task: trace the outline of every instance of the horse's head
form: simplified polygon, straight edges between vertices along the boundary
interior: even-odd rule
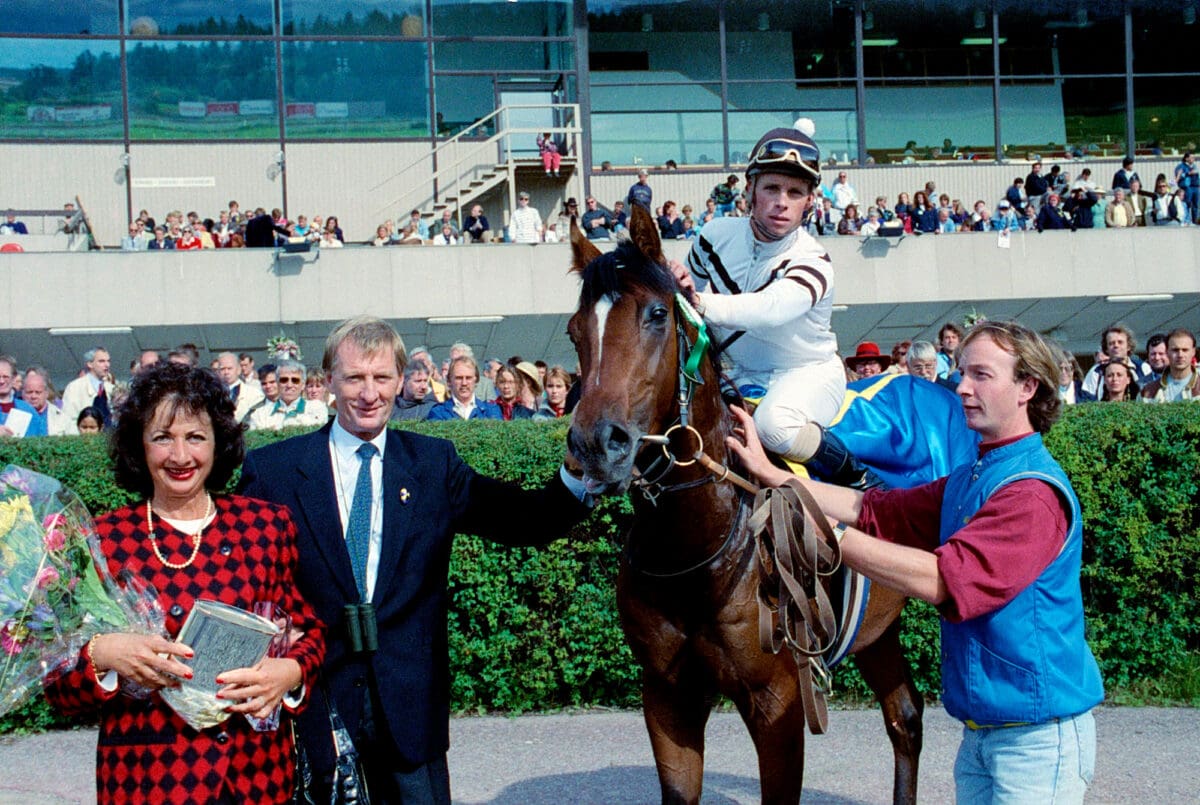
[[[579,307],[567,329],[579,357],[582,398],[574,411],[568,446],[575,458],[581,463],[591,492],[623,492],[631,481],[634,464],[646,435],[661,435],[678,418],[679,334],[675,296],[677,284],[665,261],[657,228],[647,210],[634,204],[629,230],[630,239],[604,255],[576,228],[572,227],[573,269],[583,277]]]

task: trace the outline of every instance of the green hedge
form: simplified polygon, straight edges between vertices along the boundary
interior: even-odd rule
[[[1126,687],[1184,666],[1200,649],[1200,530],[1197,511],[1197,474],[1200,467],[1200,406],[1113,404],[1072,408],[1047,441],[1075,485],[1085,516],[1084,590],[1090,640],[1109,686]],[[566,539],[542,548],[505,549],[469,535],[455,541],[449,582],[452,595],[450,638],[453,707],[466,711],[518,711],[580,705],[636,706],[638,669],[622,637],[615,606],[614,586],[620,541],[632,518],[628,499],[607,499]],[[471,423],[413,424],[412,429],[453,439],[464,458],[482,472],[536,487],[556,471],[563,451],[564,423]],[[0,440],[0,464],[16,463],[56,476],[78,492],[93,512],[106,511],[130,500],[114,486],[103,440],[96,437],[62,437],[54,439]],[[905,610],[904,641],[919,688],[934,697],[939,688],[937,619],[933,609],[916,601]],[[837,671],[837,689],[846,694],[867,692],[851,661]],[[43,706],[34,704],[0,726],[44,726],[48,720]],[[540,517],[539,511],[499,510],[495,515],[518,523]],[[248,438],[251,448],[282,437],[275,433],[251,433]]]

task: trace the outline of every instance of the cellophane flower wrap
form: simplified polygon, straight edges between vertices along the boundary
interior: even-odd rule
[[[82,647],[96,634],[114,631],[161,633],[163,618],[152,591],[128,578],[125,588],[115,582],[100,551],[91,516],[77,495],[54,478],[11,464],[0,470],[0,716],[15,708],[39,690],[44,680],[74,664]]]

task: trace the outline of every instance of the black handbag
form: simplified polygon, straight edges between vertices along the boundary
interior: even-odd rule
[[[331,696],[325,680],[321,675],[320,684],[326,701],[335,756],[330,805],[371,805],[365,776],[358,753]],[[298,805],[318,805],[313,798],[312,784],[313,774],[305,749],[299,740],[295,740],[296,768],[296,786],[292,801]]]

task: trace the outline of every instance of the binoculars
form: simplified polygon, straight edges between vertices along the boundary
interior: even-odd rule
[[[372,603],[366,602],[357,604],[348,604],[343,607],[347,638],[352,653],[366,653],[375,652],[378,648],[378,639],[375,610]]]

